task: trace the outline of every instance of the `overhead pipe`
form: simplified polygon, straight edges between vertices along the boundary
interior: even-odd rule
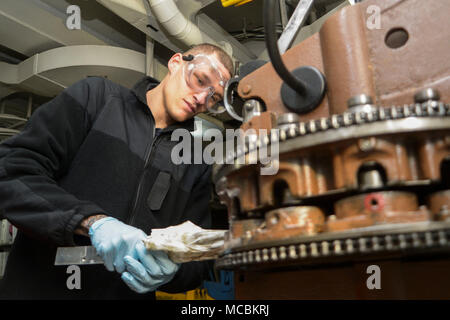
[[[148,0],[152,13],[157,20],[171,36],[180,41],[188,47],[205,42],[206,42],[218,45],[215,41],[208,37],[209,38],[204,37],[202,33],[197,26],[183,15],[173,0]]]

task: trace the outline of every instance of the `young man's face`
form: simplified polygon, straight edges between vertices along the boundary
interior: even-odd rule
[[[184,61],[181,54],[177,52],[170,60],[168,64],[169,72],[164,94],[166,111],[174,121],[181,122],[193,117],[197,114],[205,111],[217,102],[223,99],[224,84],[229,80],[231,75],[221,62],[217,58],[216,54],[206,55],[199,54],[194,56],[194,60],[190,61]],[[207,64],[211,61],[211,65]]]

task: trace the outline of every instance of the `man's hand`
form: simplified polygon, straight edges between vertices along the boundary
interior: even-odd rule
[[[160,286],[170,281],[179,269],[179,265],[171,261],[165,252],[161,251],[150,251],[145,248],[143,242],[138,242],[136,245],[137,258],[126,256],[125,259],[126,270],[122,275],[122,280],[133,290],[139,293],[145,293],[150,291],[154,291]]]
[[[119,273],[125,272],[125,264],[124,257],[129,256],[133,258],[137,258],[136,247],[136,243],[142,243],[142,241],[147,235],[141,230],[121,222],[115,218],[111,217],[105,217],[96,221],[95,221],[89,229],[89,234],[92,244],[95,248],[98,254],[104,261],[105,266],[110,272],[115,270]]]

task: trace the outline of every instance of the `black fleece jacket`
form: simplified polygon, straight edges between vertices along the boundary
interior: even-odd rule
[[[189,220],[202,227],[209,228],[211,221],[208,205],[211,193],[211,167],[205,164],[173,164],[171,160],[171,149],[179,142],[170,140],[172,131],[180,127],[193,131],[193,119],[164,128],[156,137],[154,119],[146,103],[146,93],[158,84],[156,80],[146,77],[130,90],[105,79],[93,77],[75,83],[53,99],[36,110],[22,132],[0,144],[0,208],[5,216],[19,231],[9,256],[4,279],[0,281],[0,297],[8,299],[57,299],[74,298],[89,299],[154,298],[154,293],[136,294],[124,284],[117,272],[108,272],[103,265],[81,266],[81,289],[68,290],[66,283],[69,275],[65,266],[54,267],[55,254],[57,246],[91,245],[88,237],[74,235],[74,231],[84,217],[97,214],[106,214],[141,229],[148,234],[155,228],[163,228]],[[160,288],[167,292],[182,292],[197,287],[207,275],[208,264],[203,262],[184,263],[171,282]]]

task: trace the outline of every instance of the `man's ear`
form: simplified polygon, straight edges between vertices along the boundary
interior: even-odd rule
[[[176,53],[169,59],[168,64],[168,72],[170,73],[174,73],[181,67],[183,63],[182,54],[180,53]]]

